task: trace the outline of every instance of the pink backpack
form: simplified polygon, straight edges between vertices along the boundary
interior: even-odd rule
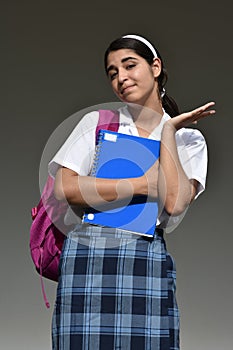
[[[68,226],[64,224],[64,217],[68,208],[68,203],[59,201],[55,198],[53,190],[54,186],[54,179],[49,175],[43,190],[41,198],[38,205],[31,210],[31,213],[33,221],[30,230],[30,250],[31,256],[37,271],[40,274],[42,290],[43,295],[46,306],[50,307],[49,303],[46,297],[42,276],[43,276],[54,281],[58,281],[58,269],[61,252],[64,240],[66,236],[65,233],[67,233],[71,230],[73,226]],[[119,114],[117,111],[105,110],[99,110],[99,117],[98,124],[96,128],[96,142],[97,140],[99,129],[118,131],[119,125]]]

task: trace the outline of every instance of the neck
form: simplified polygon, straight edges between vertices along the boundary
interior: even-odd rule
[[[132,116],[139,135],[143,137],[149,137],[149,136],[160,123],[162,118],[162,113],[159,113],[154,110],[149,109],[141,106],[137,107],[128,106],[130,112]]]
[[[158,90],[156,86],[155,87],[152,92],[148,96],[144,96],[144,98],[139,101],[135,101],[135,103],[129,103],[129,107],[132,114],[136,118],[138,118],[139,111],[140,111],[141,117],[145,117],[145,119],[152,118],[153,118],[153,113],[163,115],[162,101],[158,92]]]
[[[153,108],[150,104],[149,106],[145,104],[146,105],[131,104],[127,104],[129,111],[133,118],[134,122],[135,123],[137,127],[144,129],[150,132],[159,124],[163,115],[163,112],[162,105],[161,101],[156,101],[158,102],[153,103]]]

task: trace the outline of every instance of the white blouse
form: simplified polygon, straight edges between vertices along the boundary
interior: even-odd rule
[[[77,125],[59,150],[49,164],[49,172],[51,176],[55,177],[57,171],[60,166],[64,166],[73,170],[82,176],[86,176],[90,174],[95,152],[95,132],[98,121],[99,115],[98,111],[94,111],[85,115]],[[196,198],[204,191],[205,187],[207,171],[207,148],[205,140],[200,131],[196,129],[186,128],[182,128],[175,133],[176,141],[179,158],[188,179],[196,179],[198,183]],[[127,106],[118,109],[120,113],[119,124],[118,132],[138,136],[138,131],[128,110]],[[179,223],[184,216],[185,212],[178,216],[169,216],[164,209],[157,219],[157,226],[166,229],[167,232],[171,232]],[[160,141],[163,125],[170,117],[165,111],[158,126],[154,129],[149,138]]]

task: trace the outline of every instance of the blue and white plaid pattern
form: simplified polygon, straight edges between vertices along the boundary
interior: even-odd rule
[[[64,244],[60,264],[60,277],[58,285],[56,304],[54,311],[52,324],[53,344],[53,350],[179,350],[179,314],[175,297],[175,282],[176,274],[173,260],[166,250],[164,239],[157,234],[153,240],[126,233],[120,229],[103,228],[95,226],[84,225],[78,227],[70,233]]]

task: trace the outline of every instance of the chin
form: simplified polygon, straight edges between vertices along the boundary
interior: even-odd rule
[[[130,103],[138,104],[142,104],[142,100],[138,98],[137,98],[134,96],[128,95],[130,96],[121,97],[121,99],[123,102]]]

